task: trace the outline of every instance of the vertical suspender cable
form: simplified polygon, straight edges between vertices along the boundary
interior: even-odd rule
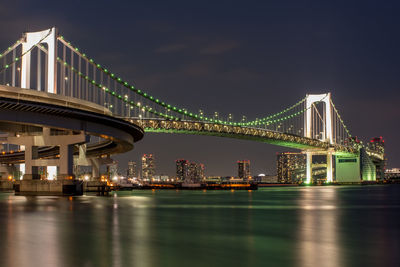
[[[85,93],[85,100],[89,101],[89,82],[87,79],[85,83],[85,89],[84,87]],[[87,59],[85,59],[86,63],[86,71],[85,75],[88,76],[89,76],[89,63]]]
[[[37,51],[37,90],[40,91],[41,91],[41,49],[38,48]],[[39,45],[40,47],[40,44]]]
[[[15,75],[16,77],[15,72],[15,65],[17,64],[13,64],[12,67],[12,86],[15,87]],[[14,48],[13,51],[13,62],[14,62],[16,55],[16,48]]]
[[[81,88],[82,78],[79,78],[79,76],[77,76],[78,81],[79,79],[78,86],[78,98],[81,99],[82,99],[82,95]],[[82,62],[81,57],[82,56],[78,55],[78,73],[81,73],[81,66]]]
[[[73,92],[74,88],[73,84],[74,86],[73,72],[74,71],[70,70],[70,82],[69,80],[70,88],[70,96],[73,97]],[[71,48],[70,50],[71,56],[71,62],[70,66],[73,67],[74,67],[74,52]]]

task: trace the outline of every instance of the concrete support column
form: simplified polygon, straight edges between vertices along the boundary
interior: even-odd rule
[[[333,182],[333,165],[332,152],[328,151],[327,156],[327,182],[329,183]]]
[[[51,129],[47,127],[43,127],[42,130],[43,136],[47,137],[50,136],[51,130]]]
[[[37,159],[38,157],[38,147],[36,146],[27,145],[25,148],[25,173],[23,179],[25,180],[40,179],[38,168],[37,166],[33,166],[33,160]]]
[[[0,164],[0,176],[1,174],[0,180],[8,181],[9,179],[9,177],[11,177],[15,179],[16,177],[13,176],[17,169],[16,169],[15,165],[4,164]]]
[[[100,160],[96,159],[94,159],[90,162],[92,162],[92,179],[95,180],[99,180],[100,178]]]
[[[306,152],[306,184],[308,184],[312,182],[312,152]]]
[[[60,149],[59,170],[59,175],[58,179],[69,179],[73,177],[73,145],[69,145],[63,144],[64,145],[60,145]]]

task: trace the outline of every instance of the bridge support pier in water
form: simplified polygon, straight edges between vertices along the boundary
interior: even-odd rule
[[[327,151],[307,151],[305,152],[306,156],[306,179],[305,183],[308,184],[313,183],[315,182],[313,178],[313,168],[316,164],[313,164],[313,156],[326,156],[326,164],[317,164],[318,166],[322,165],[326,166],[326,183],[330,183],[334,182],[334,169],[333,152],[329,150]]]
[[[371,161],[366,153],[353,154],[329,151],[306,151],[306,184],[311,184],[316,182],[313,176],[313,168],[318,167],[326,167],[326,182],[329,183],[333,182],[339,184],[358,184],[368,182],[374,182],[376,181],[374,164]],[[313,163],[313,156],[326,156],[326,164],[317,164]]]
[[[83,190],[85,192],[96,192],[101,195],[108,193],[108,188],[107,182],[102,180],[100,173],[100,169],[102,165],[107,164],[113,163],[113,161],[108,154],[101,156],[88,158],[86,155],[86,145],[81,145],[79,149],[79,156],[75,160],[75,166],[91,166],[92,172],[92,176],[90,180],[84,181]]]
[[[82,193],[82,184],[78,181],[76,181],[73,172],[73,149],[74,145],[88,142],[88,136],[82,132],[80,133],[67,132],[51,134],[51,129],[43,127],[42,133],[38,135],[19,135],[8,137],[8,143],[19,145],[25,148],[25,173],[22,180],[16,183],[16,194],[45,195],[73,195]],[[54,166],[58,167],[58,173],[55,180],[40,180],[40,176],[38,170],[40,166],[45,167]],[[59,154],[58,158],[39,158],[39,147],[51,147],[54,146],[59,146]]]

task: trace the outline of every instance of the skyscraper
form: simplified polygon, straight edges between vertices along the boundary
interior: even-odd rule
[[[381,137],[375,137],[374,139],[373,137],[367,145],[367,148],[370,150],[375,151],[375,152],[383,154],[384,152],[384,139]]]
[[[110,179],[116,179],[114,178],[118,176],[118,163],[117,161],[113,161],[113,163],[107,165],[107,169],[108,175]]]
[[[285,183],[297,183],[301,181],[305,178],[306,156],[305,154],[292,152],[285,152],[277,154],[277,170],[278,182]]]
[[[237,161],[238,165],[238,174],[239,178],[246,179],[248,179],[250,176],[250,161],[248,160],[239,160],[241,161]]]
[[[197,172],[196,170],[197,179],[200,181],[204,180],[205,176],[205,169],[204,164],[200,163],[198,164],[197,165]]]
[[[371,139],[369,143],[367,144],[367,148],[369,151],[381,154],[384,154],[385,149],[384,140],[381,135],[380,137],[376,137]],[[376,170],[376,179],[379,180],[384,180],[385,178],[386,158],[384,160],[376,162],[374,162]]]
[[[183,181],[187,179],[188,179],[188,167],[189,163],[187,160],[183,159],[179,159],[177,160],[176,161],[176,175],[178,180]]]
[[[137,177],[136,166],[136,162],[132,161],[129,161],[128,164],[127,177],[130,178]]]
[[[144,154],[142,157],[142,177],[141,177],[143,181],[151,181],[155,174],[155,164],[153,154]]]
[[[189,162],[191,163],[188,163],[188,179],[192,180],[190,181],[196,183],[202,182],[200,181],[203,180],[204,176],[204,164],[197,163],[193,162]]]
[[[192,181],[193,182],[195,182],[197,179],[197,164],[194,162],[189,162],[188,165],[188,179]]]

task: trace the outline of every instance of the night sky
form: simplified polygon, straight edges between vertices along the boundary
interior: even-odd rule
[[[56,26],[62,35],[103,66],[147,92],[168,103],[194,111],[202,109],[210,114],[217,110],[220,114],[232,113],[236,119],[244,115],[251,119],[277,112],[293,104],[304,97],[306,93],[317,93],[332,92],[334,102],[351,133],[366,141],[375,136],[384,136],[389,167],[400,167],[399,145],[400,91],[400,3],[396,1],[186,1],[16,1],[0,2],[0,50],[5,49],[21,36],[22,32],[41,30]],[[157,161],[157,173],[173,175],[175,171],[175,159],[182,158],[206,164],[206,175],[236,175],[236,159],[250,159],[252,174],[276,172],[276,153],[289,149],[256,142],[215,137],[163,134],[147,134],[131,152],[114,157],[119,161],[121,169],[125,169],[128,160],[138,161],[142,153],[154,153]]]

